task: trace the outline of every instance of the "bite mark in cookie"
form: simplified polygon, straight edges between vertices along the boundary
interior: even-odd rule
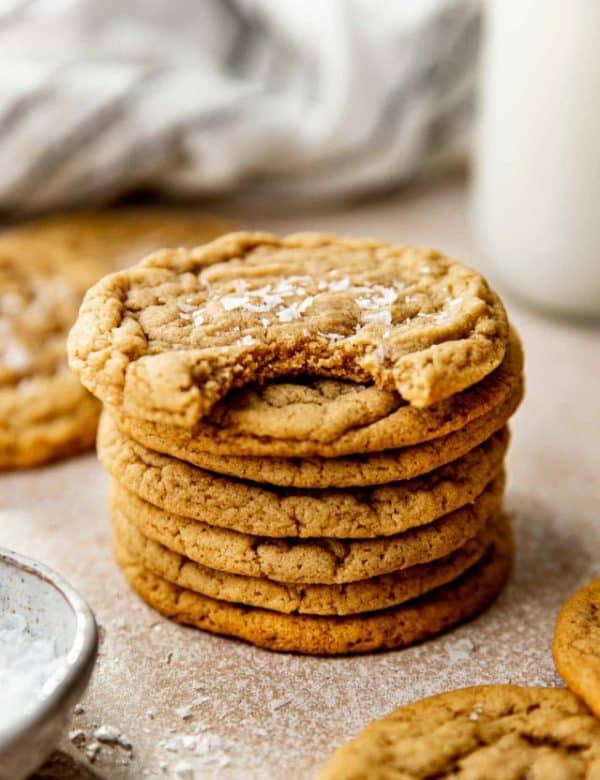
[[[87,387],[106,403],[137,419],[187,427],[195,425],[230,391],[252,382],[262,383],[279,376],[305,374],[373,383],[381,389],[395,391],[418,408],[430,405],[480,381],[500,364],[506,351],[508,326],[503,306],[481,276],[431,250],[397,248],[375,242],[302,234],[281,239],[268,234],[238,232],[191,251],[165,251],[151,256],[131,270],[107,277],[88,292],[70,339],[70,363]]]

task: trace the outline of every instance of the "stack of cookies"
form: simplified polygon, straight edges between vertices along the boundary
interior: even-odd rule
[[[511,528],[501,509],[508,421],[522,398],[522,350],[500,301],[481,275],[433,251],[307,233],[280,239],[268,234],[234,233],[192,250],[163,250],[130,269],[105,278],[88,292],[69,340],[70,364],[87,388],[105,404],[98,439],[99,457],[113,479],[110,503],[117,559],[132,585],[148,603],[171,618],[219,634],[239,637],[269,649],[320,654],[353,653],[409,645],[470,618],[491,602],[506,580],[512,553]]]

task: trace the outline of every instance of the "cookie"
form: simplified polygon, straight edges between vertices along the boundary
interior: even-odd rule
[[[175,585],[212,598],[267,609],[286,614],[346,615],[383,609],[408,601],[456,579],[480,560],[496,535],[511,532],[504,517],[492,517],[482,531],[453,553],[432,563],[423,564],[366,580],[340,585],[297,585],[280,583],[262,578],[241,576],[210,569],[188,559],[145,537],[118,513],[113,520],[115,543],[117,548],[124,548],[152,573]]]
[[[87,388],[103,401],[133,418],[191,428],[232,390],[256,381],[261,384],[277,377],[304,374],[371,383],[382,390],[395,391],[413,406],[424,407],[451,396],[483,379],[503,362],[508,338],[508,324],[502,303],[479,274],[431,250],[394,247],[371,241],[341,239],[319,234],[301,234],[281,239],[262,233],[232,233],[198,249],[157,252],[130,270],[108,276],[89,290],[69,339],[70,364]]]
[[[93,449],[100,410],[100,403],[86,391],[69,371],[59,369],[54,375],[31,378],[11,388],[0,387],[0,470],[31,467]]]
[[[309,540],[277,539],[240,533],[168,513],[149,504],[114,482],[111,497],[111,514],[118,519],[121,515],[145,536],[182,555],[207,567],[231,573],[292,583],[339,584],[362,580],[439,559],[453,552],[481,531],[490,517],[498,512],[504,485],[503,477],[496,478],[476,501],[429,524],[392,536],[376,539],[349,540],[326,538],[314,538]]]
[[[423,477],[379,487],[359,489],[314,491],[271,488],[224,477],[148,449],[121,433],[110,416],[104,413],[99,426],[97,447],[100,460],[112,477],[133,493],[164,510],[240,532],[275,537],[311,537],[316,536],[364,538],[395,534],[430,522],[474,500],[500,471],[508,443],[508,430],[504,428],[465,456]]]
[[[569,691],[561,689],[507,685],[488,685],[450,691],[406,705],[382,719],[369,724],[356,738],[338,750],[318,775],[318,780],[419,780],[449,778],[469,780],[573,780],[600,777],[600,723]]]
[[[556,625],[552,651],[557,669],[571,690],[586,702],[593,712],[600,718],[600,578],[581,589],[565,603],[559,615]]]
[[[77,314],[78,307],[87,285],[95,278],[84,265],[80,268],[67,263],[64,270],[52,266],[50,258],[42,254],[29,254],[26,240],[18,253],[13,246],[14,240],[0,238],[0,468],[25,467],[92,447],[100,408],[99,404],[80,384],[67,368],[65,347],[66,335]]]
[[[163,614],[181,623],[191,625],[213,633],[236,637],[270,650],[320,655],[359,653],[406,646],[440,633],[475,616],[491,603],[503,586],[509,572],[512,555],[512,542],[510,536],[500,535],[480,562],[455,581],[417,599],[389,609],[345,617],[304,615],[287,615],[255,607],[248,607],[204,596],[172,584],[150,572],[135,556],[121,546],[116,549],[117,559],[131,585],[148,604]]]
[[[224,456],[207,453],[197,447],[193,434],[186,434],[183,430],[178,438],[164,438],[154,423],[142,422],[111,410],[111,414],[122,432],[152,450],[170,455],[210,471],[245,480],[284,487],[321,489],[378,485],[415,478],[460,458],[481,444],[503,427],[519,405],[523,394],[523,387],[521,382],[505,403],[469,423],[462,429],[422,444],[370,455],[333,458],[269,458],[245,456]]]
[[[0,469],[33,466],[92,447],[101,405],[81,385],[66,365],[66,339],[87,288],[110,270],[132,262],[151,249],[169,243],[188,244],[212,238],[225,228],[216,222],[184,213],[148,209],[63,215],[30,222],[0,234]]]
[[[209,416],[193,427],[193,444],[195,449],[218,455],[281,457],[336,457],[376,452],[410,446],[446,435],[461,428],[507,401],[520,383],[523,369],[523,353],[517,334],[512,331],[507,353],[501,365],[479,383],[426,408],[418,408],[402,402],[398,394],[363,385],[322,378],[289,379],[260,386],[246,387],[230,395],[214,407]],[[155,434],[167,440],[180,440],[174,446],[183,451],[189,436],[188,430],[154,423]]]

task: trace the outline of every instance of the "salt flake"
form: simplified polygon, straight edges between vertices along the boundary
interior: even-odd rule
[[[343,277],[343,278],[329,282],[328,285],[326,283],[326,287],[328,286],[329,290],[333,292],[340,292],[348,290],[350,286],[350,279],[347,277]]]
[[[114,744],[126,749],[131,749],[132,745],[131,741],[116,727],[108,724],[102,724],[94,730],[93,735],[97,741],[108,744]]]
[[[297,320],[301,318],[301,314],[298,308],[293,306],[283,308],[277,312],[277,317],[279,321],[283,323],[290,322]]]
[[[368,323],[378,323],[388,325],[392,324],[392,316],[390,310],[383,310],[385,311],[368,312],[364,314],[362,318],[363,322]]]

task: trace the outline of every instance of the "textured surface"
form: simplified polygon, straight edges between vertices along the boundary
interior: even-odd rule
[[[543,688],[522,688],[507,685],[469,688],[449,692],[406,706],[368,727],[351,743],[341,748],[318,776],[319,780],[424,780],[444,777],[459,780],[521,780],[526,777],[550,780],[579,780],[584,777],[592,779],[600,776],[600,723],[569,691]]]
[[[197,423],[192,431],[193,449],[219,455],[242,455],[276,457],[335,457],[373,452],[409,446],[444,436],[463,427],[494,409],[500,408],[520,385],[523,360],[522,348],[516,333],[512,332],[507,353],[501,365],[480,382],[449,398],[425,408],[419,408],[402,402],[398,395],[375,387],[324,379],[270,382],[263,386],[251,386],[229,395],[212,410],[208,418]],[[174,442],[171,446],[183,451],[190,439],[190,433],[185,429],[153,423],[154,435]],[[130,419],[127,424],[134,430],[135,421]]]
[[[340,584],[364,579],[440,558],[454,551],[479,532],[500,504],[505,479],[503,475],[495,479],[475,502],[440,518],[433,523],[415,528],[393,536],[371,539],[274,539],[235,532],[167,513],[142,500],[114,482],[111,494],[111,513],[123,516],[146,536],[183,555],[208,567],[234,573],[277,580],[282,582]]]
[[[264,578],[248,577],[222,572],[206,567],[180,555],[142,535],[132,523],[125,520],[123,515],[114,515],[113,523],[115,545],[126,550],[152,573],[174,584],[212,598],[260,607],[288,614],[292,613],[330,615],[342,615],[384,609],[417,597],[457,578],[482,557],[499,525],[507,522],[498,515],[491,517],[482,530],[451,554],[433,562],[422,564],[370,579],[341,585],[299,585],[280,583]]]
[[[88,448],[92,445],[100,407],[66,368],[65,340],[68,330],[76,318],[79,305],[86,288],[102,273],[95,262],[76,264],[72,256],[66,256],[63,263],[60,252],[19,232],[0,236],[0,468],[28,466]]]
[[[600,579],[596,579],[580,590],[569,599],[560,612],[557,622],[553,644],[553,654],[558,670],[572,691],[582,698],[595,713],[600,718]]]
[[[0,387],[0,470],[31,467],[75,454],[93,448],[101,407],[98,401],[85,390],[74,376],[66,369],[60,369],[52,376],[41,376],[25,381],[20,381],[17,387]]]
[[[321,655],[361,653],[407,646],[443,631],[476,615],[495,598],[507,578],[511,561],[512,547],[510,534],[498,533],[483,559],[458,579],[415,600],[389,609],[365,614],[340,617],[305,615],[286,615],[267,610],[230,603],[210,598],[172,584],[150,572],[127,548],[117,547],[116,556],[132,586],[146,602],[163,614],[177,621],[214,633],[236,637],[270,650]]]
[[[284,375],[306,374],[373,383],[383,390],[394,390],[416,407],[428,406],[478,382],[501,363],[507,346],[508,328],[504,307],[480,275],[432,250],[396,247],[366,240],[338,239],[322,234],[305,233],[281,239],[262,233],[232,233],[198,249],[157,252],[133,269],[105,278],[88,291],[69,339],[70,364],[86,387],[104,402],[123,410],[129,417],[192,428],[230,389]]]
[[[66,367],[66,339],[86,289],[106,273],[134,262],[151,250],[163,245],[189,245],[212,238],[224,230],[224,224],[181,211],[131,209],[117,212],[91,213],[41,219],[0,234],[0,469],[31,466],[90,448],[93,444],[100,407]]]
[[[231,764],[218,770],[219,780],[305,780],[313,777],[337,747],[352,738],[369,723],[408,702],[454,688],[489,683],[551,686],[564,684],[555,671],[550,651],[556,617],[565,600],[581,586],[600,575],[597,552],[600,547],[600,444],[596,432],[600,427],[600,332],[551,320],[526,311],[508,298],[510,314],[523,339],[527,358],[527,397],[514,419],[509,453],[507,506],[514,518],[517,535],[516,563],[508,585],[495,603],[478,618],[449,633],[404,650],[346,658],[319,658],[277,655],[163,620],[133,593],[113,560],[106,500],[107,476],[92,454],[30,472],[0,475],[0,544],[34,556],[57,569],[88,598],[102,627],[101,654],[81,713],[74,716],[69,729],[81,729],[89,742],[96,725],[106,722],[120,728],[133,743],[132,754],[116,746],[102,745],[93,771],[112,780],[139,780],[145,771],[149,777],[171,776],[181,760],[189,761],[202,778],[225,753]],[[481,266],[482,258],[467,240],[464,190],[450,185],[424,193],[405,193],[379,202],[278,218],[253,215],[247,222],[284,234],[313,226],[321,230],[379,236],[388,240],[438,246],[472,264]],[[198,756],[182,738],[198,734],[212,747]],[[85,764],[85,753],[65,735],[60,748]],[[178,712],[190,706],[191,716],[185,721]]]
[[[434,440],[396,450],[355,457],[293,459],[244,456],[240,457],[209,454],[197,448],[193,436],[182,435],[177,439],[165,438],[154,423],[141,422],[124,415],[112,413],[120,429],[128,435],[151,449],[177,457],[214,472],[261,483],[302,488],[347,487],[377,485],[418,477],[465,455],[502,428],[521,402],[524,387],[520,384],[503,404],[469,423],[464,428]]]
[[[500,470],[509,437],[506,427],[462,458],[421,478],[374,488],[320,491],[281,490],[220,476],[168,456],[158,454],[120,433],[110,417],[105,413],[101,419],[98,438],[98,453],[100,460],[116,481],[145,500],[170,512],[241,532],[276,537],[310,537],[315,536],[363,538],[394,534],[425,524],[474,500]]]

